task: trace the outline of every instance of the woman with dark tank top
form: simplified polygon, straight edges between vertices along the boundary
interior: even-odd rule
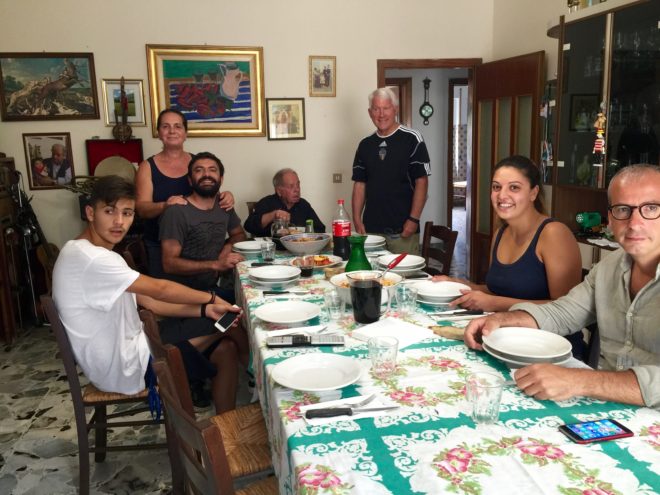
[[[485,286],[443,276],[434,277],[434,281],[447,280],[458,281],[470,286],[471,290],[462,291],[463,295],[451,302],[451,306],[487,311],[506,311],[515,303],[526,301],[542,303],[561,297],[581,281],[581,260],[578,245],[571,231],[562,223],[546,216],[543,204],[539,169],[531,160],[522,156],[511,156],[500,161],[494,168],[491,190],[492,205],[501,223],[492,242],[491,259]],[[573,345],[573,354],[580,358],[583,347],[582,334],[578,333],[569,337]]]
[[[164,276],[162,264],[158,222],[160,216],[167,206],[187,203],[185,197],[192,192],[187,176],[189,162],[193,156],[183,148],[187,135],[187,120],[181,112],[173,109],[164,109],[157,118],[158,137],[163,143],[163,150],[140,163],[136,176],[136,210],[139,216],[145,220],[143,240],[147,251],[149,275],[160,278]],[[234,199],[230,192],[226,191],[220,195],[220,206],[225,209],[233,209]]]

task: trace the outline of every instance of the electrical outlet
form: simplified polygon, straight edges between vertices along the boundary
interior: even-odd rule
[[[342,174],[340,173],[334,173],[332,177],[333,177],[333,183],[342,183]]]

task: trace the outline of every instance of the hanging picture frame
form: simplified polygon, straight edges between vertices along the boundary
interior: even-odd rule
[[[336,97],[336,56],[314,56],[309,56],[309,93],[311,97]]]
[[[306,138],[305,133],[305,123],[304,102],[304,98],[267,98],[268,134],[268,140],[302,140]]]
[[[146,126],[145,108],[143,82],[143,79],[128,79],[124,78],[124,88],[128,102],[127,123],[133,126]],[[121,79],[102,79],[102,89],[105,118],[105,125],[110,127],[121,121]]]
[[[28,172],[28,182],[30,190],[60,189],[64,186],[70,184],[72,179],[75,175],[71,150],[71,138],[68,132],[58,133],[26,133],[22,134],[26,160],[26,168]]]

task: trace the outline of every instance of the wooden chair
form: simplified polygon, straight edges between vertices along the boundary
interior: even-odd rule
[[[234,480],[252,477],[256,474],[264,474],[273,471],[267,432],[261,409],[257,402],[209,418],[209,420],[219,431],[223,440],[222,444],[230,478]],[[175,398],[180,408],[194,421],[196,417],[193,406],[184,364],[179,350],[174,346],[162,343],[155,317],[151,311],[143,310],[139,314],[144,324],[144,330],[153,356],[167,363],[170,378],[175,386]],[[184,472],[184,459],[179,455],[170,453],[173,475],[173,486],[175,483],[175,475]],[[173,446],[178,442],[178,435],[168,443]],[[156,373],[161,385],[161,377],[156,368]],[[172,428],[168,427],[166,430],[169,436]]]
[[[142,240],[143,239],[137,239],[128,243],[120,253],[130,267],[135,270],[146,275],[148,266],[146,249]]]
[[[159,379],[160,394],[166,410],[169,429],[175,435],[178,452],[185,474],[189,492],[207,495],[213,494],[224,495],[266,495],[279,493],[276,477],[272,476],[254,482],[237,491],[233,490],[235,479],[221,428],[209,418],[198,422],[183,409],[178,396],[175,382],[165,359],[158,359],[153,365]]]
[[[59,352],[63,362],[73,402],[79,449],[79,489],[81,494],[88,494],[90,473],[89,454],[94,453],[96,462],[103,462],[108,451],[157,449],[166,447],[166,443],[123,445],[107,445],[107,432],[111,429],[126,427],[133,427],[149,425],[153,426],[163,424],[163,420],[155,421],[151,419],[130,421],[109,421],[115,418],[130,416],[150,410],[146,407],[147,389],[135,395],[103,392],[90,383],[83,389],[80,383],[73,350],[56,308],[50,296],[42,295],[41,303],[57,341]],[[143,406],[108,414],[107,406],[141,403]],[[86,411],[88,407],[95,408],[89,423],[86,419]],[[95,443],[91,445],[88,437],[90,430],[95,430]]]
[[[248,211],[248,215],[251,215],[255,210],[255,209],[257,202],[251,201],[247,201],[246,203]]]
[[[458,232],[450,230],[448,227],[440,225],[434,225],[431,221],[425,222],[422,246],[422,255],[425,259],[426,263],[425,271],[432,275],[449,275],[451,263]],[[430,266],[431,259],[441,263],[443,269],[439,270]],[[438,246],[437,243],[432,243],[432,239],[438,239],[442,241],[442,246]]]

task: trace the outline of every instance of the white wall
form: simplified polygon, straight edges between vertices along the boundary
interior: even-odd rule
[[[208,150],[219,155],[227,166],[225,186],[236,194],[238,215],[246,217],[245,201],[258,199],[271,191],[270,180],[275,170],[285,165],[299,169],[305,198],[311,201],[324,222],[329,223],[337,197],[349,198],[352,186],[350,176],[354,151],[360,139],[374,130],[367,113],[367,94],[376,86],[376,60],[387,58],[491,58],[493,34],[493,0],[418,0],[412,5],[396,0],[337,0],[329,4],[299,0],[232,2],[217,0],[176,1],[170,0],[60,0],[47,6],[42,0],[0,0],[0,47],[3,52],[31,52],[50,51],[93,52],[99,94],[101,78],[140,78],[147,82],[145,44],[202,44],[264,47],[265,97],[305,97],[307,140],[301,141],[275,142],[260,138],[189,138],[185,148],[193,152]],[[15,158],[19,170],[26,172],[22,132],[71,132],[74,166],[78,175],[87,173],[84,140],[93,136],[112,137],[102,119],[80,121],[0,122],[0,151]],[[66,190],[33,191],[33,206],[48,239],[60,246],[81,231],[76,195]],[[308,55],[335,55],[337,59],[337,98],[308,98]],[[160,142],[151,137],[150,127],[134,127],[135,136],[143,139],[145,157],[160,150]],[[332,172],[343,172],[344,183],[332,184]]]

